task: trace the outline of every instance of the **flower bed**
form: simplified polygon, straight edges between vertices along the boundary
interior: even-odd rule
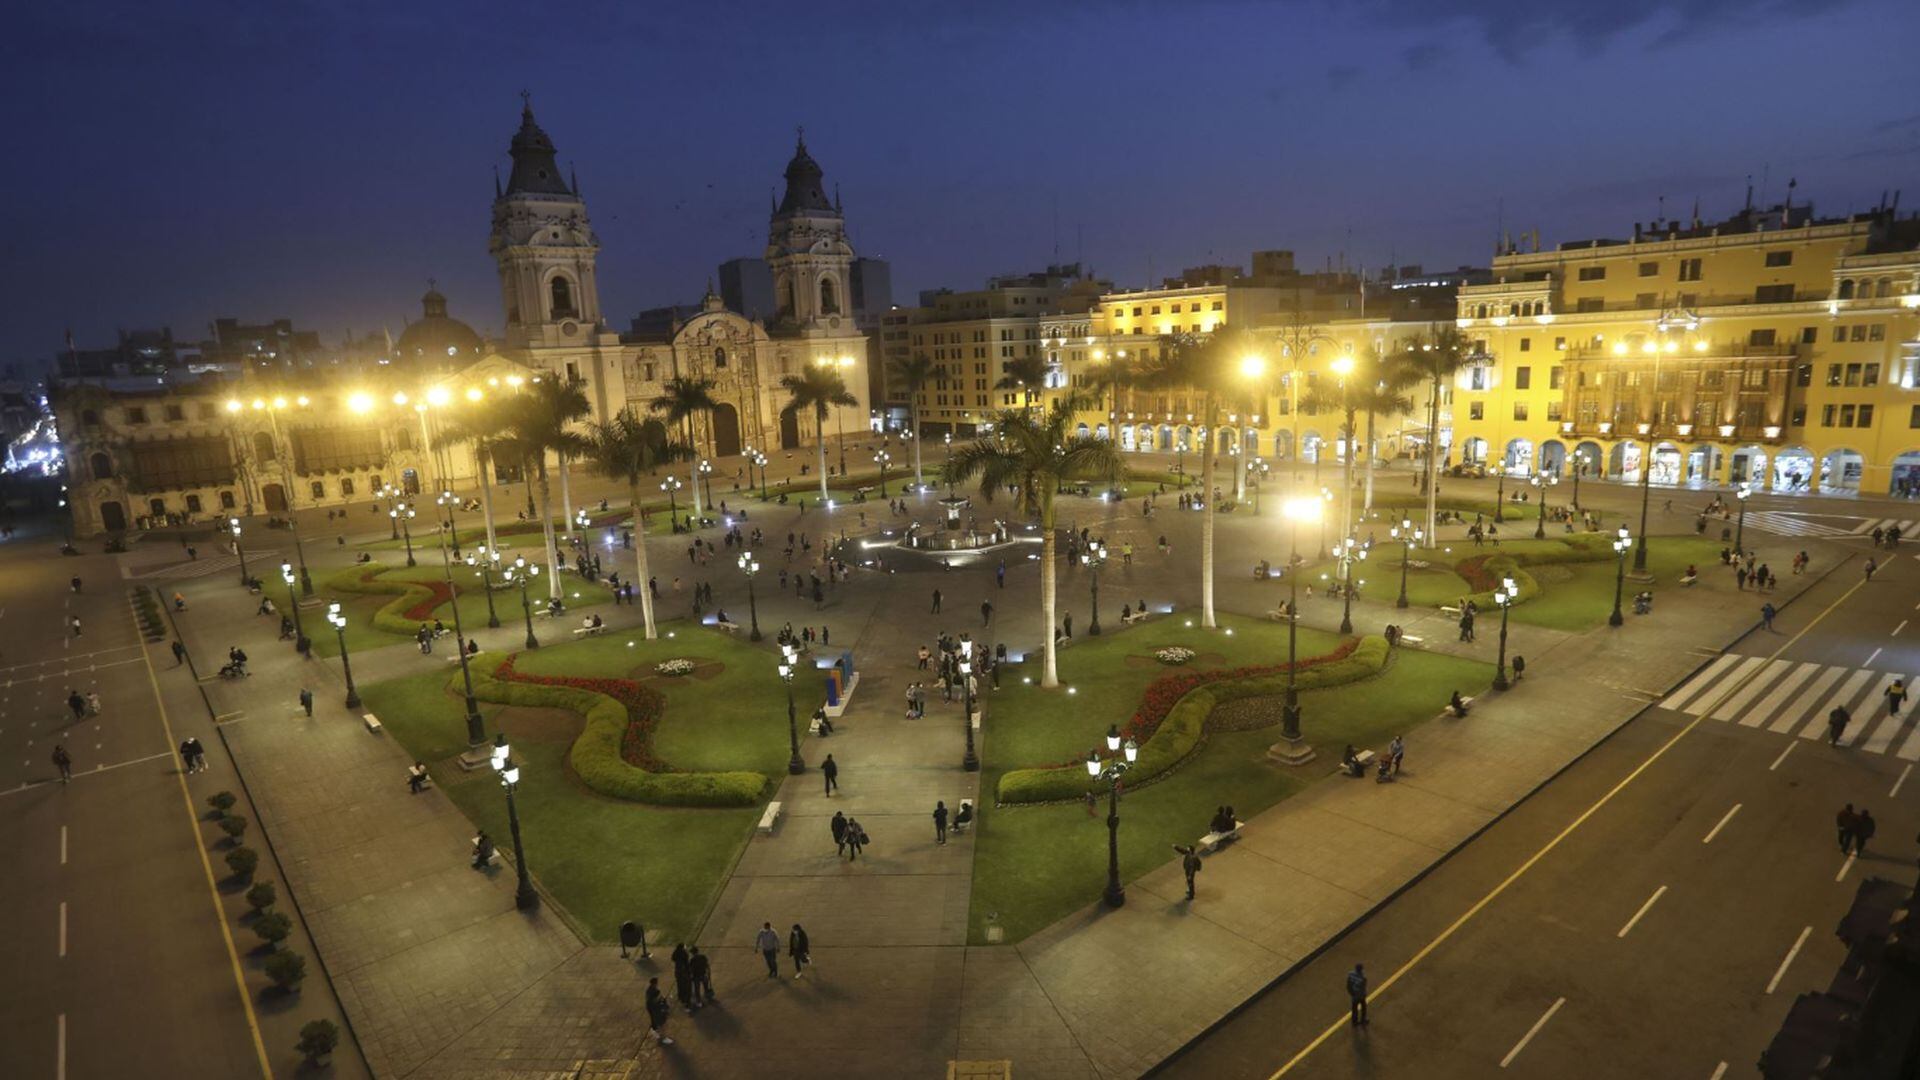
[[[1154,655],[1161,663],[1173,666],[1183,665],[1189,662],[1197,655],[1194,650],[1178,646],[1169,646],[1156,651]]]
[[[656,672],[664,676],[677,677],[688,675],[695,669],[694,661],[682,658],[677,658],[661,662],[655,666]]]
[[[414,635],[420,623],[433,619],[434,610],[453,599],[453,590],[443,582],[425,582],[386,580],[382,577],[390,568],[378,562],[354,565],[332,575],[327,582],[329,590],[366,595],[397,594],[394,599],[377,609],[371,620],[378,630],[405,636]]]

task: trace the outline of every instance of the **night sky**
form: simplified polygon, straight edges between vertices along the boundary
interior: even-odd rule
[[[1500,224],[1554,241],[1630,233],[1632,221],[1688,213],[1696,196],[1709,218],[1738,209],[1749,174],[1777,202],[1790,177],[1823,214],[1865,208],[1896,187],[1920,210],[1920,94],[1910,51],[1920,26],[1915,0],[1434,0],[1126,2],[1122,0],[808,0],[541,4],[432,0],[224,3],[79,2],[11,7],[0,49],[8,122],[0,360],[46,362],[71,326],[81,347],[110,345],[115,328],[168,325],[191,341],[214,316],[290,317],[328,338],[404,326],[431,276],[476,329],[497,333],[503,317],[486,244],[494,166],[504,166],[523,91],[579,179],[600,238],[602,303],[616,330],[641,308],[698,298],[718,261],[762,252],[770,187],[778,183],[798,126],[844,200],[855,249],[892,260],[896,302],[930,286],[977,287],[985,276],[1083,258],[1099,273],[1131,286],[1210,260],[1245,263],[1252,248],[1292,247],[1303,264],[1486,263]]]

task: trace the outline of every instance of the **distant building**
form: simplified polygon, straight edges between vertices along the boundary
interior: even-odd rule
[[[852,308],[856,319],[877,319],[879,315],[892,307],[892,292],[890,263],[884,259],[860,257],[853,260],[851,274]]]
[[[719,292],[727,308],[750,319],[761,320],[772,318],[777,312],[774,296],[772,271],[764,259],[743,257],[727,260],[718,267]]]

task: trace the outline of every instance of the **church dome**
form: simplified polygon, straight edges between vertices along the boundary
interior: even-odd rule
[[[801,214],[820,215],[835,215],[839,211],[827,198],[822,184],[823,170],[809,154],[803,138],[797,140],[796,150],[785,171],[786,185],[784,195],[776,210],[777,215]]]
[[[446,298],[432,287],[422,298],[423,318],[408,324],[395,345],[396,359],[409,362],[425,360],[463,364],[480,358],[482,342],[478,334],[466,324],[448,316]]]

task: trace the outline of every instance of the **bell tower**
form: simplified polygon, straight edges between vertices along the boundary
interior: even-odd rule
[[[577,345],[592,341],[602,321],[597,285],[596,261],[599,248],[575,180],[561,177],[552,140],[536,122],[529,101],[523,100],[522,124],[510,143],[511,171],[503,190],[496,175],[489,249],[497,263],[505,312],[506,346],[520,348]]]
[[[765,259],[773,275],[777,323],[806,334],[846,335],[854,333],[851,308],[850,271],[854,253],[847,240],[844,217],[837,199],[829,202],[822,185],[823,170],[808,153],[802,134],[785,172],[785,196],[773,207]]]

